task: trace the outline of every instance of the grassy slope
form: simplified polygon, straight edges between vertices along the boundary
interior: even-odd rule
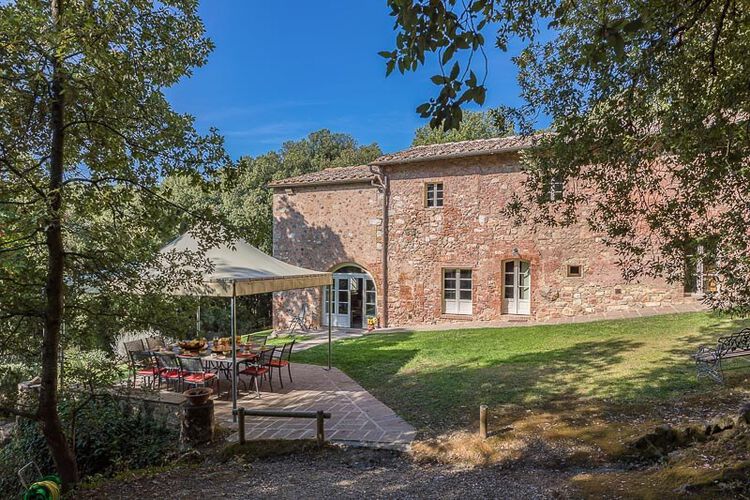
[[[652,398],[672,397],[696,389],[709,390],[710,382],[696,380],[694,365],[688,357],[701,343],[711,343],[720,335],[735,330],[743,323],[702,313],[578,324],[490,329],[376,334],[363,338],[337,342],[334,347],[334,365],[341,369],[408,420],[424,430],[443,430],[461,428],[469,423],[479,404],[539,406],[590,397],[616,402],[645,402]],[[295,355],[295,361],[325,364],[326,347],[322,346]]]

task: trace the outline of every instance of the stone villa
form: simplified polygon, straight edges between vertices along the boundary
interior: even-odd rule
[[[534,227],[515,224],[501,213],[513,192],[523,189],[524,176],[518,154],[530,145],[529,138],[511,137],[415,147],[379,158],[370,165],[335,168],[273,182],[274,256],[291,264],[334,273],[332,323],[339,327],[366,328],[368,317],[375,317],[381,326],[514,320],[538,320],[662,306],[694,300],[686,287],[657,280],[625,283],[613,252],[584,224],[564,228]],[[308,322],[324,326],[328,318],[326,290],[282,293],[275,298],[274,325],[282,326],[306,303]],[[550,196],[569,186],[553,186]]]

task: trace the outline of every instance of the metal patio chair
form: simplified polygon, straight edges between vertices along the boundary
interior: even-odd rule
[[[139,376],[144,379],[145,385],[152,386],[156,375],[156,368],[153,357],[146,351],[145,346],[142,340],[135,340],[123,343],[127,355],[127,359],[132,376],[132,384],[135,388]]]
[[[290,329],[289,334],[292,335],[298,326],[304,332],[308,332],[309,330],[306,324],[307,309],[307,305],[308,304],[304,303],[301,309],[299,314],[293,317],[290,323]]]
[[[279,379],[282,389],[283,387],[282,368],[287,366],[290,382],[293,382],[291,371],[291,364],[290,359],[293,347],[296,341],[297,340],[292,340],[292,342],[284,344],[279,352],[278,356],[272,358],[270,362],[270,367],[279,369],[278,370]]]
[[[161,387],[162,380],[169,390],[169,382],[173,380],[177,389],[181,383],[182,373],[175,355],[166,353],[154,353],[154,357],[156,361],[158,372],[158,386]]]
[[[179,365],[182,385],[189,385],[206,387],[209,382],[212,384],[218,383],[218,378],[216,374],[206,369],[201,358],[189,356],[177,356],[177,361]]]
[[[252,380],[255,385],[257,396],[260,397],[260,388],[263,378],[268,374],[270,388],[273,392],[272,381],[272,371],[271,362],[273,358],[276,347],[271,347],[261,351],[255,361],[249,362],[247,367],[239,372],[239,374],[252,377]],[[247,385],[245,381],[242,382],[246,390],[247,389]],[[260,383],[257,379],[260,378]]]
[[[150,337],[146,339],[146,346],[147,350],[152,351],[156,350],[160,348],[165,347],[165,343],[163,337]]]

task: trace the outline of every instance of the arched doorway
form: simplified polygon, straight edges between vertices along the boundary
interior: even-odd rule
[[[333,271],[332,326],[347,328],[366,328],[368,317],[375,317],[377,313],[376,304],[376,291],[373,279],[364,269],[356,265],[346,265]],[[329,301],[328,293],[329,287],[325,287],[325,291],[323,295],[323,324],[327,326],[329,317],[328,308]]]
[[[504,288],[503,313],[508,314],[513,314],[526,315],[530,314],[531,278],[531,271],[529,262],[521,260],[509,260],[504,263]]]

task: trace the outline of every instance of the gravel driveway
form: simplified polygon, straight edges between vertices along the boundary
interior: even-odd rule
[[[497,467],[467,469],[435,464],[417,464],[394,451],[352,450],[328,450],[322,453],[295,455],[245,463],[236,459],[224,464],[185,466],[154,476],[125,480],[113,481],[92,491],[79,492],[77,498],[158,499],[169,498],[188,499],[203,498],[364,498],[502,498],[506,499],[567,498],[574,496],[567,485],[571,473],[551,471],[547,469],[504,469]]]

